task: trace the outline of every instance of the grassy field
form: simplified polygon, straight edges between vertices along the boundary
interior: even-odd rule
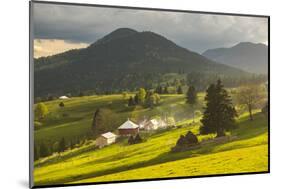
[[[198,149],[185,152],[175,153],[170,152],[171,147],[174,146],[177,140],[181,134],[185,134],[189,129],[198,134],[199,123],[156,133],[146,137],[146,141],[142,143],[133,145],[128,145],[126,139],[117,143],[101,149],[94,149],[94,142],[90,143],[82,148],[66,152],[59,156],[55,156],[39,160],[35,164],[34,177],[36,185],[89,182],[151,178],[166,177],[189,176],[212,174],[221,174],[247,172],[267,171],[268,167],[267,151],[268,149],[268,127],[266,117],[260,113],[256,113],[254,117],[254,121],[249,121],[246,114],[238,119],[239,128],[233,131],[231,134],[237,136],[236,140],[226,143],[205,145]],[[171,100],[167,108],[174,103],[179,107],[184,105],[184,96],[176,95],[172,97],[168,95],[162,98],[166,101]],[[38,131],[41,132],[47,129],[51,130],[60,126],[45,126],[47,127]],[[94,103],[84,103],[87,108],[94,108]],[[212,137],[212,135],[199,136],[199,140]],[[88,101],[92,101],[97,97],[93,97]],[[165,109],[164,105],[160,108]],[[157,110],[153,109],[151,113]],[[122,97],[116,96],[117,99]],[[75,105],[75,98],[73,102]]]
[[[152,109],[148,108],[132,107],[127,107],[127,100],[121,95],[88,96],[71,98],[67,100],[54,100],[45,103],[48,108],[50,113],[42,123],[41,128],[35,131],[35,144],[39,144],[43,141],[46,141],[52,144],[59,141],[63,136],[67,141],[71,139],[81,138],[87,135],[91,134],[92,117],[97,108],[101,107],[105,107],[118,114],[118,121],[115,126],[116,128],[129,118],[136,116],[142,118],[144,115],[149,116],[163,116],[163,111],[167,115],[175,116],[175,120],[181,120],[183,116],[184,118],[191,114],[192,109],[186,104],[184,95],[161,95],[162,100],[160,105]],[[199,98],[198,109],[202,109],[203,93],[199,93]],[[62,101],[66,104],[64,108],[60,108],[58,104]]]

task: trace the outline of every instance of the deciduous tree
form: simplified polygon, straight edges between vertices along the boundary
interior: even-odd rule
[[[250,120],[253,120],[252,109],[260,103],[265,96],[264,92],[260,89],[262,88],[257,85],[247,85],[249,86],[244,86],[239,88],[237,94],[237,99],[239,104],[247,107],[249,114]]]

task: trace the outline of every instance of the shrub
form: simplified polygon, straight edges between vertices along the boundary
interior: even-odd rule
[[[141,143],[143,141],[139,134],[137,134],[134,139],[134,143]]]
[[[59,107],[63,108],[65,105],[63,102],[60,102],[59,105]]]
[[[185,150],[194,149],[192,148],[197,147],[198,142],[199,144],[197,136],[195,135],[190,131],[188,131],[188,133],[184,136],[185,135],[181,135],[176,144],[177,145],[172,148],[172,152],[187,151]]]
[[[198,139],[196,135],[194,135],[191,131],[187,131],[189,132],[185,135],[185,139],[188,145],[197,144],[198,144]]]
[[[128,144],[131,144],[129,145],[134,144],[134,137],[131,135],[128,140]]]
[[[131,135],[128,140],[128,144],[131,144],[129,145],[134,144],[141,143],[143,140],[138,133],[134,138],[132,135]]]
[[[183,135],[181,135],[176,144],[176,146],[183,146],[187,145],[187,141],[185,140],[185,136]]]

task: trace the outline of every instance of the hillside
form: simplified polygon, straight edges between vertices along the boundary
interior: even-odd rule
[[[137,179],[167,177],[188,176],[192,176],[212,174],[223,174],[262,171],[268,171],[268,137],[268,128],[267,121],[264,115],[259,113],[254,116],[254,121],[249,121],[247,115],[241,116],[238,121],[240,127],[233,131],[232,135],[237,136],[236,140],[230,142],[217,144],[210,144],[197,149],[185,152],[173,153],[170,152],[171,147],[174,146],[179,136],[191,129],[194,133],[198,133],[199,124],[192,125],[184,125],[180,128],[169,130],[165,132],[156,133],[149,136],[145,142],[134,145],[128,145],[126,140],[117,143],[101,149],[95,150],[93,148],[94,143],[90,143],[82,149],[78,149],[74,151],[66,152],[59,156],[44,160],[35,162],[35,171],[34,173],[36,185],[67,183],[94,182],[103,181]],[[200,136],[198,140],[202,140],[213,136],[211,135]]]
[[[192,109],[185,103],[185,95],[169,94],[171,95],[161,95],[162,103],[154,109],[137,107],[130,107],[126,106],[128,99],[124,99],[122,95],[113,95],[93,96],[75,97],[64,101],[65,107],[60,109],[59,104],[63,100],[54,100],[45,103],[50,112],[50,113],[45,120],[41,121],[41,126],[35,130],[35,144],[40,144],[47,141],[50,146],[57,142],[64,137],[68,144],[69,141],[81,140],[88,135],[92,136],[91,127],[94,112],[100,107],[110,109],[113,114],[118,114],[117,119],[114,119],[115,124],[113,129],[115,129],[123,123],[129,117],[133,119],[136,118],[143,118],[143,116],[163,116],[164,113],[173,115],[177,121],[184,119],[187,115],[191,116]],[[203,101],[203,94],[199,93],[197,108],[201,110]]]
[[[113,92],[117,92],[125,90],[133,90],[139,87],[145,87],[150,88],[154,85],[162,81],[162,75],[165,73],[189,73],[194,71],[199,72],[213,73],[239,77],[239,76],[247,74],[238,69],[223,65],[210,60],[199,54],[190,51],[177,45],[171,41],[162,36],[152,32],[138,32],[134,30],[126,28],[120,28],[105,36],[88,47],[83,49],[73,50],[52,56],[35,59],[34,87],[35,97],[40,97],[50,95],[63,95],[67,93],[77,94],[81,91],[92,90],[97,93]]]
[[[248,72],[262,74],[267,74],[268,72],[268,48],[266,45],[259,43],[258,44],[247,42],[243,42],[229,48],[220,48],[212,49],[205,51],[202,55],[214,61],[218,62],[247,71]]]

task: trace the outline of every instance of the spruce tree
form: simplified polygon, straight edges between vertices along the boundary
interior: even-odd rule
[[[128,140],[128,144],[131,144],[129,145],[134,144],[135,140],[134,142],[134,137],[131,135]]]
[[[183,94],[183,91],[181,86],[178,86],[177,91],[178,94]]]
[[[128,101],[128,106],[134,106],[135,104],[135,102],[132,96],[131,96]]]
[[[187,92],[186,97],[187,103],[192,105],[196,103],[197,99],[197,94],[194,86],[190,86]]]
[[[134,143],[141,143],[142,141],[142,139],[139,134],[137,134],[134,139]]]
[[[207,92],[205,99],[206,103],[206,107],[204,113],[202,120],[201,118],[202,125],[200,129],[201,134],[216,133],[218,137],[223,136],[225,135],[225,131],[228,131],[234,128],[235,128],[235,116],[237,116],[236,110],[235,109],[232,103],[232,101],[228,93],[224,88],[221,82],[221,80],[218,80],[216,85],[212,84],[208,87]]]
[[[50,151],[50,150],[46,144],[47,143],[43,142],[40,144],[40,148],[39,151],[40,157],[45,157],[51,154]]]
[[[193,123],[194,121],[195,114],[194,109],[194,105],[196,104],[197,100],[197,94],[194,86],[190,86],[187,92],[186,97],[186,102],[191,105],[193,114]]]
[[[168,87],[167,85],[164,89],[163,94],[169,94]]]
[[[61,152],[65,151],[66,147],[65,139],[63,138],[62,138],[59,143],[59,152]]]

